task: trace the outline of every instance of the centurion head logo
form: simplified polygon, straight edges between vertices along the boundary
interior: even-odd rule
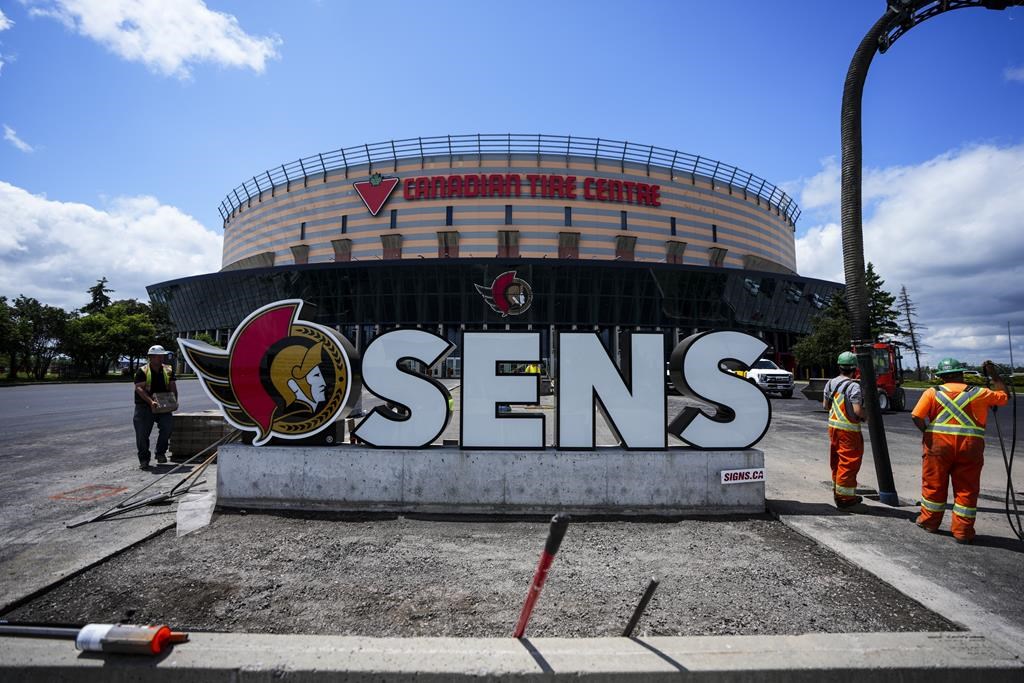
[[[237,428],[256,433],[253,444],[262,445],[272,438],[295,439],[313,435],[329,427],[343,410],[351,407],[361,390],[356,353],[347,340],[325,327],[299,319],[302,300],[284,300],[262,307],[248,316],[231,336],[226,350],[193,340],[178,339],[186,362],[197,374],[207,394],[220,405],[227,421]]]
[[[493,280],[490,286],[475,285],[477,290],[492,309],[505,317],[512,315],[520,315],[530,308],[533,298],[532,288],[526,281],[516,277],[516,271],[506,271]]]

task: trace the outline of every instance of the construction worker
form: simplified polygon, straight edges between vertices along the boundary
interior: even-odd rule
[[[989,407],[1007,405],[1008,399],[1007,390],[993,363],[987,359],[982,366],[983,372],[991,379],[994,391],[981,387],[969,386],[964,383],[963,364],[951,357],[939,361],[936,372],[945,383],[925,391],[912,412],[913,422],[923,434],[921,513],[916,520],[918,526],[931,533],[938,531],[946,506],[948,482],[952,479],[954,498],[951,532],[958,543],[971,543],[975,536],[974,526],[983,460],[985,426]]]
[[[165,412],[155,397],[156,394],[171,393],[177,398],[176,377],[172,367],[164,362],[167,352],[162,345],[153,345],[147,352],[148,362],[136,371],[134,379],[135,384],[134,399],[135,404],[133,421],[140,469],[149,469],[150,449],[150,439],[154,423],[158,428],[158,435],[156,443],[156,462],[162,464],[167,462],[166,455],[173,426],[173,415],[169,412]]]
[[[829,411],[828,426],[830,445],[829,453],[835,506],[840,509],[854,506],[862,501],[862,497],[856,494],[857,475],[861,467],[864,449],[864,443],[860,424],[866,420],[860,384],[853,376],[857,368],[857,359],[853,353],[846,351],[837,356],[840,374],[826,382],[823,394],[823,407]]]

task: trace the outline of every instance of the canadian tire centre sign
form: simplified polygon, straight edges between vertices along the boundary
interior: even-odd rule
[[[224,350],[195,340],[178,339],[185,359],[232,426],[255,434],[254,445],[266,444],[271,438],[298,439],[321,432],[349,414],[364,387],[387,403],[370,411],[353,430],[354,437],[369,446],[385,448],[427,448],[442,435],[451,418],[449,389],[428,374],[412,371],[403,361],[414,360],[431,369],[457,350],[453,343],[428,331],[414,329],[393,330],[374,338],[360,358],[352,344],[336,331],[301,319],[302,300],[282,300],[259,308],[241,321]],[[762,340],[734,330],[697,333],[680,342],[671,352],[667,366],[674,386],[685,396],[702,401],[708,408],[687,407],[675,415],[668,415],[663,334],[642,332],[630,333],[628,373],[624,374],[594,332],[558,332],[555,346],[558,350],[554,420],[555,448],[581,451],[595,448],[595,413],[600,408],[627,450],[667,449],[670,432],[692,447],[703,449],[742,449],[755,445],[767,431],[771,417],[771,405],[759,388],[723,369],[725,359],[751,366],[768,347]],[[466,331],[461,349],[460,444],[463,449],[545,450],[546,415],[538,411],[507,411],[506,407],[539,406],[540,375],[499,370],[503,367],[541,363],[541,335],[535,331]]]
[[[512,198],[525,197],[545,199],[583,200],[657,207],[661,205],[660,185],[600,177],[580,177],[569,175],[527,174],[463,174],[420,176],[401,179],[375,173],[366,180],[355,182],[353,186],[371,215],[376,216],[397,186],[401,184],[403,198],[407,201],[432,200],[462,198]]]

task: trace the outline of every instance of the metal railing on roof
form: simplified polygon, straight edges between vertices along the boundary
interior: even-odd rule
[[[744,194],[766,204],[794,226],[801,213],[794,200],[777,186],[754,174],[710,158],[658,147],[608,139],[554,135],[505,133],[496,134],[452,135],[393,140],[344,148],[300,159],[264,171],[232,190],[217,208],[226,223],[235,211],[262,199],[265,193],[275,194],[278,188],[289,190],[296,182],[308,187],[310,180],[321,179],[325,182],[329,172],[343,170],[348,178],[349,169],[367,166],[367,172],[382,171],[389,167],[395,173],[399,160],[414,158],[448,158],[451,165],[456,157],[477,156],[482,164],[485,155],[506,155],[510,163],[513,155],[556,156],[564,156],[566,160],[583,158],[592,159],[596,169],[598,161],[617,162],[624,173],[626,164],[645,166],[649,174],[651,167],[668,170],[671,178],[684,177],[694,182],[700,178]]]

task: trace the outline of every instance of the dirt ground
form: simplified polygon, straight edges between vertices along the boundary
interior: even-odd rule
[[[218,513],[209,527],[177,539],[172,530],[118,555],[3,617],[13,621],[166,623],[186,630],[393,636],[510,636],[547,533],[547,523],[520,521],[444,521],[412,518],[340,519]],[[635,635],[799,634],[813,632],[929,631],[956,630],[956,626],[767,516],[652,522],[577,521],[571,524],[527,631],[530,636],[590,637],[620,635],[651,576],[662,582]]]

